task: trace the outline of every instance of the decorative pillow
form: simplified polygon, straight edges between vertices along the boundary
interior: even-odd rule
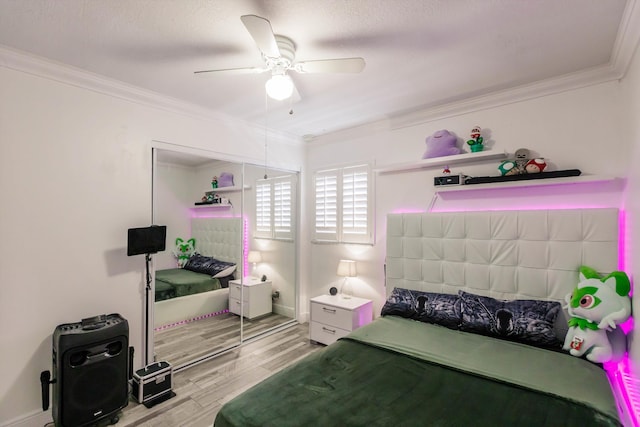
[[[463,291],[459,291],[462,309],[462,320],[460,330],[501,338],[512,340],[543,347],[559,347],[561,343],[554,330],[554,323],[561,310],[560,302],[536,300],[498,300],[493,298],[471,294]]]
[[[230,275],[236,270],[236,264],[218,260],[214,258],[201,255],[197,253],[190,257],[184,268],[188,270],[204,274],[208,274],[215,278],[225,277]]]
[[[457,329],[461,321],[461,315],[459,299],[458,295],[425,292],[421,291],[404,289],[395,287],[381,310],[381,315],[395,315],[421,321],[427,323],[439,324],[453,329]]]

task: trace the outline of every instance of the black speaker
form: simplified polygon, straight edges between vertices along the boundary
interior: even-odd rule
[[[109,417],[113,423],[117,422],[119,411],[128,404],[129,353],[128,342],[128,322],[118,314],[110,314],[82,320],[82,322],[58,325],[53,334],[53,381],[52,412],[55,425],[59,427],[78,427],[91,425]]]

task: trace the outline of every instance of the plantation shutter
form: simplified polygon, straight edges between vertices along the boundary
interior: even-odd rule
[[[344,168],[342,175],[342,213],[341,217],[342,229],[342,241],[353,243],[362,243],[370,241],[370,230],[369,225],[370,221],[369,198],[369,168],[366,166],[359,166]]]
[[[338,178],[339,170],[335,169],[334,170],[320,171],[315,174],[315,228],[314,239],[321,241],[338,241]]]
[[[272,237],[272,228],[271,195],[271,184],[267,181],[260,180],[256,184],[256,213],[255,236],[258,237]]]
[[[258,180],[256,183],[256,216],[255,237],[260,238],[285,239],[293,239],[295,225],[294,220],[295,196],[295,175],[288,175],[281,177],[271,178]]]
[[[274,222],[273,226],[274,232],[274,237],[280,239],[293,239],[293,228],[294,230],[293,217],[294,191],[292,177],[287,175],[287,177],[274,179],[273,186],[273,216]]]

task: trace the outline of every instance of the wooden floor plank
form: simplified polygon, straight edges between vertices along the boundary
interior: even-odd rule
[[[216,415],[223,404],[254,385],[300,359],[325,347],[309,341],[309,324],[299,324],[227,351],[214,358],[182,370],[173,374],[173,390],[176,396],[151,408],[146,407],[131,400],[128,406],[122,411],[117,427],[211,427]]]

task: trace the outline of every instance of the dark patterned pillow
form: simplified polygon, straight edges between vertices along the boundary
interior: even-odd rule
[[[218,260],[214,258],[201,255],[197,253],[191,256],[183,268],[192,271],[204,274],[208,274],[215,278],[225,277],[230,275],[236,270],[236,264]]]
[[[421,321],[423,322],[437,324],[451,328],[458,329],[461,319],[461,313],[458,295],[425,292],[421,291],[404,289],[395,287],[381,310],[381,315],[394,315]]]
[[[554,323],[561,310],[560,302],[535,300],[501,300],[459,291],[462,309],[462,320],[460,330],[501,338],[512,340],[543,347],[559,347],[561,344],[554,330]]]

